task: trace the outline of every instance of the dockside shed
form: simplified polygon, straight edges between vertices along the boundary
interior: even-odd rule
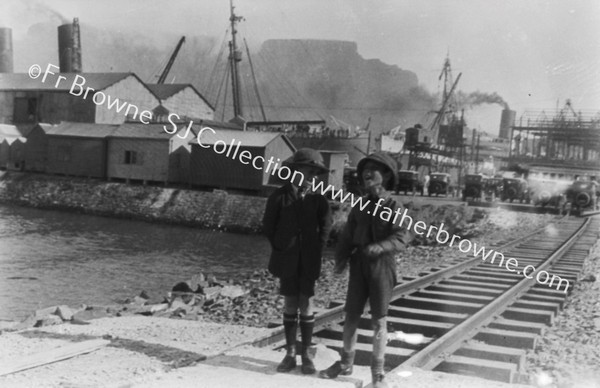
[[[54,174],[99,178],[106,178],[107,144],[107,137],[117,129],[118,125],[63,122],[47,130],[47,154],[48,162],[46,172]]]
[[[341,151],[330,151],[320,150],[325,166],[330,170],[328,174],[324,174],[321,178],[326,185],[332,185],[336,190],[343,189],[343,184],[344,169],[349,158],[348,153]]]
[[[27,74],[5,73],[0,75],[0,122],[17,124],[38,122],[57,123],[62,121],[110,124],[119,124],[125,122],[128,116],[135,115],[137,120],[144,109],[150,112],[161,103],[157,96],[133,73],[63,73],[49,74],[44,78],[33,79]]]
[[[25,144],[25,163],[24,170],[35,172],[45,172],[48,164],[48,141],[47,132],[52,128],[52,124],[40,123],[33,127],[26,137],[27,141]]]
[[[239,155],[244,151],[249,151],[253,159],[259,156],[268,161],[272,156],[274,161],[279,160],[279,165],[296,151],[288,137],[280,133],[267,132],[239,131],[213,128],[215,132],[205,130],[200,135],[200,140],[205,149],[195,140],[190,143],[192,147],[190,163],[191,181],[192,185],[225,189],[234,189],[258,193],[263,192],[269,182],[270,174],[264,173],[264,164],[259,158],[256,163],[261,169],[255,168],[251,162],[247,164],[240,162]],[[215,152],[214,144],[220,141],[228,145],[234,144],[234,150],[237,149],[236,157],[233,157],[233,151],[228,155]]]
[[[187,184],[189,180],[190,141],[196,136],[192,127],[189,132],[184,124],[178,125],[179,131],[174,131],[170,124],[157,124],[126,123],[119,126],[108,138],[107,178],[112,179],[123,179],[127,181],[157,182],[166,183],[182,183]],[[175,133],[168,133],[165,128],[170,132]]]
[[[17,170],[22,169],[24,160],[24,151],[26,140],[22,135],[18,128],[14,125],[6,124],[0,124],[0,169]]]

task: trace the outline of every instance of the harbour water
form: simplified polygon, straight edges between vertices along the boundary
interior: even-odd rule
[[[9,320],[21,319],[37,309],[59,304],[75,305],[82,304],[109,304],[137,295],[143,290],[161,299],[177,282],[188,279],[198,272],[214,274],[218,279],[235,279],[267,265],[269,250],[268,242],[263,236],[222,233],[190,228],[117,219],[4,205],[0,205],[0,319]]]

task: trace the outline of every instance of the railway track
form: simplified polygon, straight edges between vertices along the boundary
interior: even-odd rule
[[[414,346],[393,338],[388,344],[386,355],[386,370],[393,374],[409,367],[463,374],[507,382],[526,382],[525,368],[526,350],[534,347],[538,338],[552,322],[557,313],[564,305],[567,294],[563,288],[548,287],[545,275],[536,282],[535,275],[545,273],[568,280],[570,291],[576,281],[585,259],[599,237],[600,217],[586,218],[562,218],[555,226],[543,228],[511,242],[503,242],[489,248],[518,260],[520,270],[527,266],[533,266],[535,271],[528,274],[532,279],[525,278],[521,272],[510,272],[503,266],[466,255],[442,267],[432,269],[416,278],[406,278],[395,288],[388,316],[388,332],[421,333],[432,341]],[[336,306],[321,312],[316,316],[314,341],[338,351],[342,348],[343,302]],[[355,363],[359,365],[369,365],[372,346],[372,333],[369,314],[365,313],[360,321]],[[283,328],[269,336],[255,341],[254,346],[280,346],[284,339]]]

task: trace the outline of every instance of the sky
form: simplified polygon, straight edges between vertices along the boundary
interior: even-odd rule
[[[416,73],[420,84],[433,93],[438,92],[442,84],[438,80],[445,58],[449,56],[455,78],[462,73],[456,89],[465,92],[497,93],[515,111],[518,120],[526,111],[551,110],[562,107],[569,98],[575,110],[594,113],[600,111],[600,0],[507,0],[501,1],[461,0],[235,0],[235,12],[245,18],[239,25],[240,35],[247,39],[251,49],[267,39],[331,39],[357,42],[359,54],[367,59],[374,58]],[[180,36],[212,36],[221,40],[228,26],[229,0],[2,0],[0,6],[0,26],[13,28],[13,40],[24,34],[32,24],[51,20],[69,22],[75,17],[98,28],[140,33],[157,45],[173,46]],[[496,104],[478,106],[465,113],[470,126],[484,130],[498,128],[502,106]],[[27,68],[15,68],[15,72],[25,72]]]

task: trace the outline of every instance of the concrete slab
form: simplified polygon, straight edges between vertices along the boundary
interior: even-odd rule
[[[284,352],[249,346],[244,346],[227,352],[222,355],[211,358],[192,367],[181,368],[159,376],[154,380],[144,382],[140,384],[128,384],[120,385],[134,388],[193,387],[229,388],[233,387],[256,388],[346,388],[361,388],[371,383],[370,367],[355,366],[353,376],[345,376],[332,380],[321,379],[316,375],[303,375],[300,370],[300,366],[290,373],[276,373],[276,367],[284,356]],[[318,344],[314,362],[317,370],[325,369],[340,358],[338,353]]]

